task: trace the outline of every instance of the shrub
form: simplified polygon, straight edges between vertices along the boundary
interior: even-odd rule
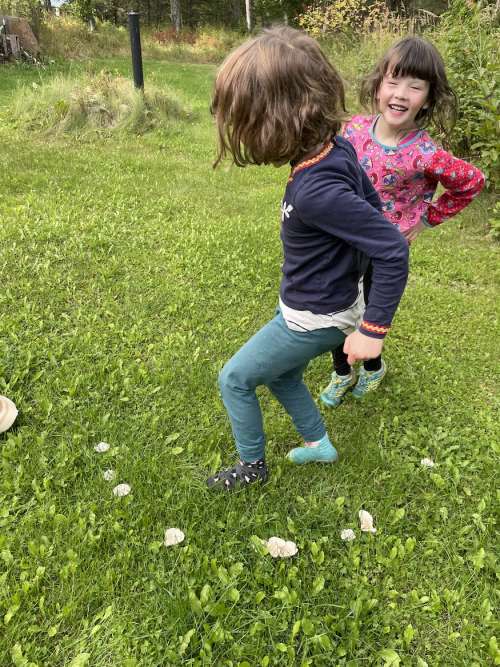
[[[247,37],[236,31],[210,26],[203,26],[192,32],[184,30],[177,34],[172,28],[152,32],[150,40],[145,39],[146,49],[149,42],[153,42],[165,57],[195,62],[221,62],[228,52]]]
[[[481,8],[464,0],[453,0],[449,11],[443,15],[440,25],[435,37],[446,62],[449,79],[459,98],[460,106],[459,118],[452,137],[452,148],[457,154],[470,156],[483,169],[492,185],[498,184],[500,173],[500,65],[498,45],[500,41],[500,31],[494,22],[491,7]]]
[[[41,49],[45,56],[68,59],[83,59],[99,57],[126,56],[130,54],[130,43],[127,27],[104,22],[97,22],[95,30],[90,31],[85,23],[75,17],[65,16],[58,18],[50,16],[42,28],[41,39]],[[146,26],[142,26],[141,32],[143,56],[194,62],[220,62],[230,50],[245,38],[244,34],[222,28],[210,27],[202,27],[194,31],[183,30],[177,35],[170,26],[163,29],[152,30]]]
[[[56,76],[47,83],[21,88],[14,97],[12,108],[12,115],[18,125],[30,130],[36,130],[49,134],[68,132],[110,131],[123,130],[141,134],[172,119],[177,119],[187,115],[179,103],[165,91],[149,85],[145,94],[135,89],[129,80],[106,71],[102,71],[96,75],[88,74],[78,79],[61,76]]]
[[[151,39],[156,42],[163,45],[171,43],[177,43],[194,44],[196,40],[196,33],[189,31],[184,31],[176,32],[174,28],[169,28],[167,29],[154,31],[151,35]]]
[[[493,216],[489,220],[489,225],[491,229],[491,235],[495,240],[500,240],[500,202],[497,202],[493,210]]]
[[[356,45],[375,39],[379,40],[389,34],[392,37],[423,30],[435,25],[438,19],[437,15],[425,10],[417,10],[407,16],[403,11],[398,13],[391,11],[385,2],[378,0],[338,0],[334,2],[320,2],[307,8],[305,12],[298,17],[299,25],[310,34],[317,38],[332,36],[349,37],[349,44],[352,48],[353,39]]]
[[[40,42],[43,55],[59,58],[68,58],[77,59],[95,57],[104,57],[112,55],[126,55],[130,50],[128,31],[125,27],[102,22],[98,22],[95,30],[90,31],[87,25],[75,17],[65,16],[63,17],[50,17],[42,24]]]
[[[307,8],[305,12],[298,17],[298,24],[312,36],[317,38],[332,35],[351,35],[362,30],[364,22],[370,14],[374,17],[382,10],[382,3],[377,2],[370,5],[368,0],[339,0],[334,3],[318,3]]]

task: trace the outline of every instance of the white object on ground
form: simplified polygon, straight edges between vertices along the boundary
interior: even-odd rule
[[[116,472],[112,469],[108,469],[103,472],[103,476],[106,481],[110,481],[114,480],[116,476]]]
[[[18,413],[16,406],[13,401],[8,398],[4,396],[0,396],[0,433],[7,431],[13,424],[17,417]]]
[[[420,462],[423,467],[431,468],[435,466],[435,464],[433,460],[429,458],[422,458]]]
[[[122,483],[114,487],[113,492],[114,495],[118,497],[122,497],[127,495],[130,493],[131,489],[130,485],[126,483]]]
[[[270,538],[265,544],[266,547],[270,555],[274,558],[286,558],[294,556],[298,551],[298,549],[295,543],[291,541],[286,541],[281,538],[275,536]]]
[[[110,449],[110,445],[108,443],[104,442],[100,442],[94,446],[94,450],[99,453],[103,453],[109,450]]]
[[[173,546],[179,544],[184,541],[185,535],[181,529],[175,528],[170,528],[165,531],[164,542],[164,546],[168,547]]]
[[[364,510],[359,510],[360,527],[362,532],[369,532],[375,535],[376,529],[373,525],[373,519],[372,515],[368,512]]]
[[[340,536],[342,540],[347,541],[351,541],[355,539],[356,537],[355,532],[351,529],[343,529],[341,532]]]

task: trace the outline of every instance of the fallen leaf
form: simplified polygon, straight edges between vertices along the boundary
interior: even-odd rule
[[[7,431],[13,424],[17,417],[18,411],[15,405],[11,400],[4,396],[0,396],[0,433]]]
[[[122,483],[114,487],[113,492],[114,495],[118,497],[122,497],[127,495],[130,493],[131,489],[130,485],[126,483]]]
[[[179,544],[185,540],[185,534],[180,529],[176,528],[170,528],[165,531],[164,541],[164,545],[167,547]]]
[[[354,531],[351,529],[343,529],[340,534],[341,539],[345,541],[350,541],[354,540],[356,536]]]
[[[369,532],[375,535],[376,529],[373,525],[373,519],[372,515],[368,512],[364,510],[359,510],[360,527],[362,532]]]
[[[286,558],[294,556],[298,551],[298,549],[295,543],[291,541],[286,541],[281,538],[277,537],[272,537],[267,541],[266,546],[269,554],[274,558]]]

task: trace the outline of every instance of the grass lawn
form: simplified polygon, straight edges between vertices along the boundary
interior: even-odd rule
[[[21,411],[14,429],[0,436],[0,666],[153,667],[172,665],[347,665],[486,666],[500,663],[494,626],[498,595],[495,525],[499,434],[494,395],[498,386],[498,256],[486,225],[493,199],[485,194],[460,217],[420,237],[412,249],[411,278],[385,349],[390,373],[377,393],[361,404],[351,400],[324,415],[342,458],[334,467],[293,468],[285,463],[284,454],[299,441],[292,425],[276,402],[262,391],[271,478],[266,486],[229,496],[209,493],[204,486],[207,473],[234,459],[230,429],[215,383],[223,363],[274,313],[280,276],[279,209],[287,168],[211,169],[216,139],[208,112],[213,66],[146,62],[145,81],[166,82],[194,110],[191,119],[141,137],[46,140],[5,123],[7,104],[18,82],[41,81],[36,71],[5,66],[0,69],[0,249],[0,394],[11,396]],[[276,561],[257,550],[254,537],[278,536],[296,541],[300,553],[291,561]],[[316,396],[329,379],[330,360],[325,356],[311,363],[306,380]],[[162,545],[164,529],[177,526],[187,534],[184,545],[167,549]],[[360,534],[357,516],[362,507],[374,515],[377,534]],[[111,490],[119,481],[131,484],[131,495],[116,499]],[[342,528],[354,528],[357,538],[349,544],[339,539]],[[105,65],[127,73],[128,60],[112,60]],[[93,451],[99,440],[111,443],[107,454]],[[116,470],[115,483],[102,478],[107,467]],[[421,467],[422,457],[433,458],[435,468]],[[61,67],[41,73],[46,78]]]

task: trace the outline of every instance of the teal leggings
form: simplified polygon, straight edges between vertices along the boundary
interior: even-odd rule
[[[219,384],[223,400],[229,416],[239,455],[242,461],[252,462],[265,457],[265,438],[260,407],[255,392],[259,385],[267,386],[291,417],[296,428],[305,441],[319,441],[326,433],[324,422],[310,393],[303,381],[303,373],[311,359],[339,346],[345,339],[344,333],[335,327],[307,332],[297,332],[288,328],[280,312],[251,338],[226,364],[219,375]]]

